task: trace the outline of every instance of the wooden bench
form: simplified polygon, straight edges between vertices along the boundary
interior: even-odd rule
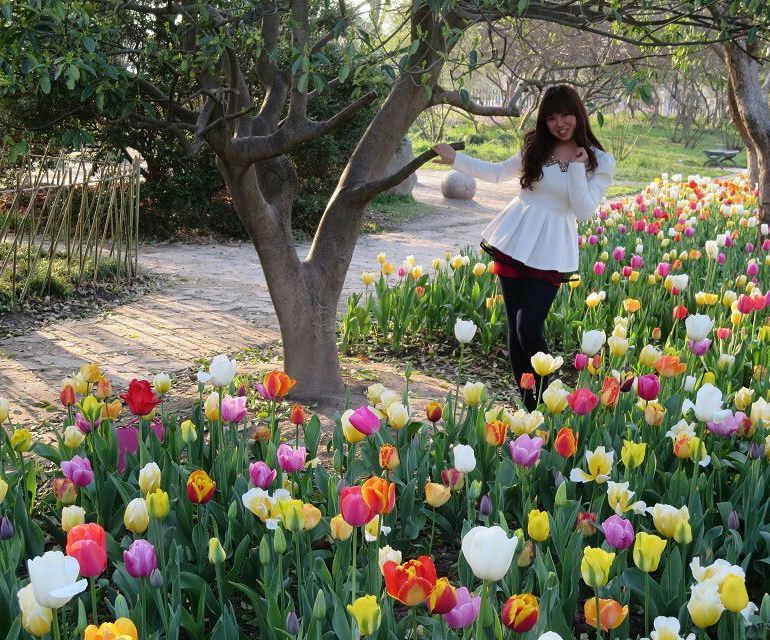
[[[704,166],[723,167],[729,162],[734,167],[736,166],[734,158],[739,154],[741,150],[715,149],[704,150],[704,154],[707,156],[707,160]]]

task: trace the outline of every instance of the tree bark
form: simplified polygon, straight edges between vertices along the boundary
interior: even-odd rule
[[[768,106],[767,97],[760,82],[759,71],[760,65],[750,56],[748,52],[736,43],[730,42],[724,46],[725,61],[739,119],[756,150],[756,169],[758,176],[760,205],[762,222],[770,224],[770,110]]]
[[[759,163],[758,150],[747,129],[741,117],[733,89],[732,82],[728,82],[728,105],[731,119],[737,128],[743,142],[746,147],[748,172],[750,181],[752,185],[759,183]]]

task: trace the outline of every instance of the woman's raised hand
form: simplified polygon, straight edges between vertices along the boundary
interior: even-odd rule
[[[573,162],[577,162],[586,163],[588,159],[588,155],[586,151],[583,147],[577,147],[570,161]]]
[[[437,143],[430,148],[440,156],[436,158],[432,161],[439,164],[444,164],[453,165],[456,155],[456,151],[449,145],[445,143]]]

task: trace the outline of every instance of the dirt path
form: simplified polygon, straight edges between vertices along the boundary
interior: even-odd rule
[[[38,424],[58,412],[59,380],[77,370],[83,362],[94,361],[103,365],[115,388],[123,391],[132,377],[150,377],[160,370],[175,374],[188,370],[195,359],[276,343],[280,336],[260,264],[252,246],[246,242],[215,245],[166,245],[142,246],[139,261],[147,269],[170,276],[172,286],[94,317],[55,323],[26,335],[0,341],[0,396],[11,400],[14,421]],[[445,200],[439,187],[443,172],[419,171],[414,198],[433,207],[434,211],[391,232],[361,237],[356,248],[340,303],[344,305],[348,292],[360,290],[360,272],[377,268],[376,257],[381,251],[397,266],[410,254],[428,270],[432,259],[477,243],[481,230],[517,192],[514,183],[492,184],[479,182],[477,197],[471,201]],[[444,386],[438,381],[424,379],[417,386],[418,395],[433,396]],[[399,372],[368,366],[369,370],[396,383]],[[188,375],[178,389],[186,394],[192,385]],[[298,255],[305,257],[310,244],[298,245]]]

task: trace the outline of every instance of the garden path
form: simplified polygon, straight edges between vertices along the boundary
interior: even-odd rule
[[[168,276],[171,286],[93,317],[57,322],[24,335],[0,341],[0,396],[11,400],[13,421],[37,425],[54,416],[60,416],[58,394],[60,380],[88,361],[100,362],[116,389],[123,391],[132,377],[149,377],[163,370],[180,380],[179,391],[189,395],[194,386],[190,372],[193,359],[213,356],[220,352],[235,353],[247,347],[265,347],[275,343],[280,336],[264,276],[253,247],[247,242],[210,245],[168,244],[141,246],[140,261],[144,268]],[[476,243],[482,229],[517,191],[516,183],[481,183],[474,201],[445,200],[439,186],[444,172],[421,170],[413,195],[418,201],[431,205],[432,211],[389,232],[359,238],[340,303],[342,309],[348,293],[361,289],[360,275],[363,270],[376,270],[376,256],[383,251],[396,266],[409,254],[427,269],[434,258]],[[439,380],[417,378],[414,392],[431,397],[444,386]],[[298,245],[299,256],[307,255],[309,242]]]

